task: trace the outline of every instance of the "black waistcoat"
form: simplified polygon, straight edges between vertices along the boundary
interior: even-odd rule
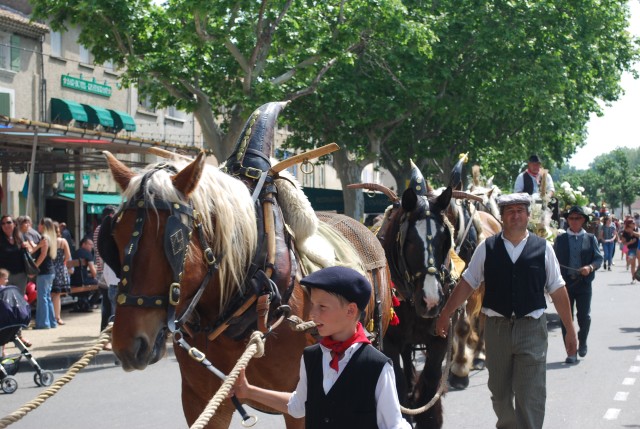
[[[526,170],[523,174],[523,191],[531,195],[533,194],[534,186],[533,182],[533,178],[529,175],[527,171]]]
[[[512,262],[506,250],[501,234],[496,234],[486,240],[486,258],[484,266],[484,273],[486,290],[483,302],[483,306],[491,309],[508,318],[513,314],[520,318],[537,309],[546,308],[546,303],[544,295],[544,287],[546,283],[545,257],[546,241],[538,236],[530,234],[523,250],[516,262]]]
[[[304,349],[304,359],[307,376],[308,388],[305,417],[307,429],[325,428],[336,429],[370,429],[377,428],[375,390],[379,376],[385,364],[391,360],[373,347],[368,345],[361,346],[353,355],[329,392],[325,394],[323,389],[322,352],[320,345],[316,345]]]

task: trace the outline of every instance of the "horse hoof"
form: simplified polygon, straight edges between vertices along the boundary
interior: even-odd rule
[[[481,370],[485,369],[485,360],[483,359],[478,358],[474,358],[472,368],[475,370]]]
[[[450,389],[457,390],[463,390],[467,388],[469,384],[469,380],[468,376],[466,377],[461,377],[456,375],[452,373],[450,373],[448,378],[448,382]]]

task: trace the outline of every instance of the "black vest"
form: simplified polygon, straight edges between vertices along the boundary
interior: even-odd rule
[[[527,169],[523,174],[523,191],[531,195],[533,194],[534,186],[533,182],[533,178],[528,174]]]
[[[355,352],[329,392],[325,395],[323,387],[322,354],[321,346],[317,344],[305,349],[303,354],[307,376],[307,397],[305,419],[307,429],[325,428],[336,429],[377,429],[375,390],[380,374],[384,365],[391,360],[372,346],[368,345],[360,346]]]
[[[577,271],[568,269],[570,262],[569,240],[572,238],[567,232],[557,237],[554,244],[554,250],[557,258],[560,265],[561,275],[569,287],[585,284],[591,284],[595,277],[595,272],[591,272],[588,276],[584,277],[580,275]],[[585,266],[596,261],[596,250],[598,245],[594,235],[589,232],[578,237],[582,240],[580,254],[581,266]],[[577,278],[581,281],[576,282]]]
[[[484,266],[484,273],[486,290],[483,302],[483,306],[491,309],[508,318],[514,313],[518,319],[537,309],[546,308],[546,303],[544,295],[544,287],[546,283],[545,256],[546,240],[530,233],[523,250],[516,262],[512,262],[506,250],[501,234],[496,234],[486,240],[486,258]]]

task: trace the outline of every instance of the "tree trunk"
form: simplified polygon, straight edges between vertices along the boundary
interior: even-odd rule
[[[341,150],[333,153],[333,164],[342,186],[345,211],[344,214],[362,222],[364,218],[364,198],[362,190],[347,189],[345,185],[361,182],[361,178],[362,166],[358,163],[349,159],[349,153],[345,150]]]

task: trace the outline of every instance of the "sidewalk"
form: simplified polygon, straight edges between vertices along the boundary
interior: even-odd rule
[[[100,309],[95,309],[91,312],[81,313],[72,313],[73,305],[63,307],[61,316],[66,325],[60,325],[54,329],[33,330],[34,320],[33,316],[28,329],[23,329],[22,336],[33,344],[28,349],[41,367],[48,370],[67,369],[81,357],[99,338],[101,314]],[[102,351],[93,358],[91,365],[109,363],[113,364],[116,360],[115,355],[109,351]],[[20,353],[12,341],[6,344],[5,353],[9,355]],[[32,371],[30,364],[23,359],[20,366],[20,371]]]

